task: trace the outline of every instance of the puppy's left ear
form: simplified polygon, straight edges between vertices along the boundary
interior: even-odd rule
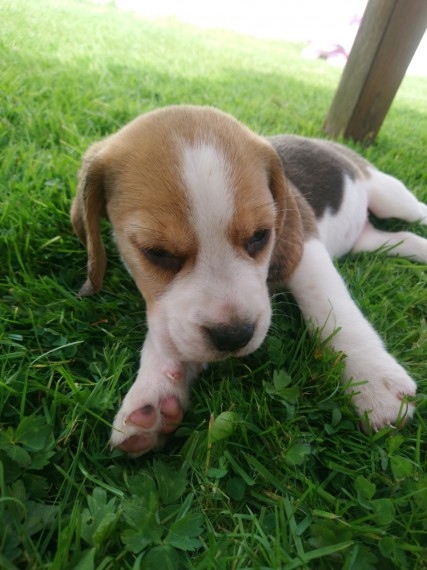
[[[281,160],[275,149],[271,147],[271,155],[269,163],[269,181],[270,189],[276,204],[277,211],[276,234],[276,243],[270,265],[269,279],[272,284],[282,284],[298,265],[303,252],[304,232],[302,219],[298,202],[298,197],[293,186],[287,181]]]
[[[100,229],[100,219],[106,215],[105,208],[105,194],[104,190],[105,168],[102,152],[105,142],[93,144],[84,156],[83,163],[79,173],[79,182],[76,196],[73,201],[70,214],[73,227],[75,232],[87,250],[87,278],[79,292],[80,297],[94,294],[101,288],[106,266],[106,255]]]
[[[279,157],[273,147],[268,149],[268,172],[269,188],[275,203],[277,216],[276,223],[276,236],[280,235],[282,230],[286,212],[287,185],[282,165]]]

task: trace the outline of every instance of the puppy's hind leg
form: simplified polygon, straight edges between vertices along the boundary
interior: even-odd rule
[[[379,218],[395,218],[410,222],[418,222],[427,226],[427,205],[419,201],[405,186],[401,181],[387,174],[373,168],[369,170],[370,177],[367,183],[368,205],[369,211]]]
[[[391,232],[382,231],[376,228],[371,223],[367,222],[362,232],[355,243],[352,249],[354,253],[365,251],[374,251],[383,247],[387,248],[385,252],[387,255],[405,257],[420,263],[427,263],[427,239],[421,237],[407,231]]]

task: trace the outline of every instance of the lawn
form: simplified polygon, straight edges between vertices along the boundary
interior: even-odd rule
[[[7,570],[178,569],[423,569],[427,559],[427,266],[368,253],[337,262],[356,300],[383,337],[389,349],[420,384],[415,419],[402,430],[388,428],[376,433],[362,434],[349,399],[340,392],[341,355],[334,354],[315,336],[310,338],[292,298],[284,292],[274,298],[274,323],[262,348],[248,358],[211,365],[194,387],[191,406],[183,424],[164,450],[132,461],[108,446],[110,426],[122,396],[133,381],[145,332],[145,305],[119,260],[105,226],[109,263],[104,289],[92,299],[75,296],[85,278],[85,251],[71,231],[68,212],[83,151],[94,141],[109,134],[140,113],[173,103],[210,104],[229,112],[263,135],[285,132],[322,137],[322,125],[341,73],[323,62],[300,59],[301,46],[259,40],[227,32],[205,31],[170,20],[148,21],[112,8],[75,0],[0,0],[0,157],[0,568]],[[378,166],[404,180],[420,199],[427,201],[427,78],[406,77],[375,145],[358,149]],[[401,223],[389,222],[386,227],[404,227]],[[416,232],[427,237],[426,227]]]

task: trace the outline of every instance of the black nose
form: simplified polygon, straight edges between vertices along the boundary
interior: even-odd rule
[[[253,324],[244,322],[237,325],[219,325],[205,328],[206,331],[215,348],[220,351],[225,352],[233,352],[246,346],[253,336],[255,327]]]

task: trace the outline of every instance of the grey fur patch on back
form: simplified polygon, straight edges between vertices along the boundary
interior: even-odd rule
[[[333,213],[337,212],[342,202],[344,187],[344,177],[348,176],[353,180],[358,177],[363,178],[367,176],[370,163],[351,150],[339,144],[319,139],[313,139],[292,135],[279,135],[266,138],[279,154],[285,171],[285,175],[305,198],[312,208],[317,218],[321,218],[327,208]]]

